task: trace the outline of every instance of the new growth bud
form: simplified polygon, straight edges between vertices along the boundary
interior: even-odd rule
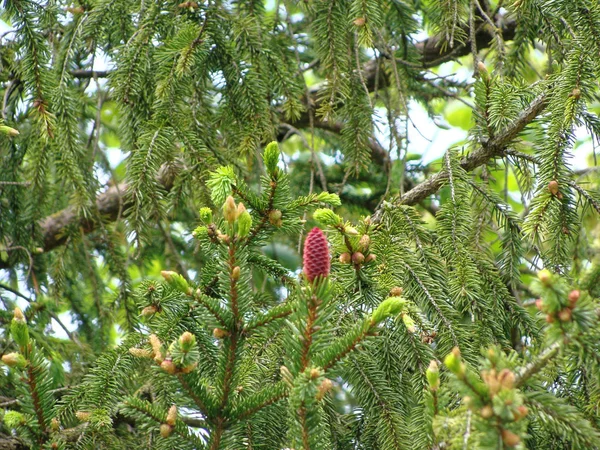
[[[578,290],[573,290],[569,293],[568,297],[569,305],[572,308],[574,308],[576,304],[580,297],[580,291]]]
[[[365,257],[364,263],[367,264],[375,261],[377,257],[376,256],[374,253],[371,253]]]
[[[398,297],[402,295],[403,291],[402,287],[401,287],[395,286],[397,287],[393,287],[390,292],[390,296],[394,296]]]
[[[175,425],[177,417],[177,407],[176,405],[172,405],[168,411],[166,418],[166,424],[173,426]]]
[[[352,260],[353,264],[357,265],[361,265],[365,260],[364,254],[360,252],[354,252],[352,256]]]
[[[372,316],[371,321],[373,324],[377,324],[383,321],[388,317],[392,317],[397,315],[401,313],[406,305],[406,301],[399,297],[389,297],[381,303],[373,313]]]
[[[551,283],[551,279],[552,275],[550,271],[546,269],[544,269],[538,272],[538,278],[544,285],[549,286]]]
[[[213,336],[217,339],[223,339],[231,334],[227,331],[223,329],[219,328],[215,328],[213,331]]]
[[[21,368],[25,367],[27,364],[27,360],[21,354],[16,352],[11,352],[13,353],[4,354],[1,359],[3,363],[10,367],[14,367]]]
[[[572,310],[569,308],[565,308],[558,312],[557,316],[561,322],[570,322],[572,318]]]
[[[277,141],[274,141],[267,145],[263,153],[263,159],[265,166],[267,170],[270,175],[275,175],[277,172],[280,155],[280,152]]]
[[[210,225],[213,221],[212,211],[209,207],[204,207],[200,209],[199,214],[201,221],[206,225]]]
[[[172,434],[173,428],[171,425],[165,423],[160,425],[160,434],[163,438],[167,438]]]
[[[279,209],[274,209],[269,212],[269,221],[273,226],[280,227],[282,224],[282,213]]]
[[[440,385],[439,372],[439,368],[437,362],[432,359],[426,372],[426,377],[431,391],[434,392],[438,390]]]
[[[505,445],[509,447],[513,447],[517,446],[520,442],[521,441],[520,437],[516,434],[508,430],[504,429],[503,429],[501,433],[502,439]]]
[[[237,232],[238,236],[242,238],[246,237],[249,233],[252,226],[252,219],[250,213],[245,210],[245,208],[238,217],[237,222],[237,227],[238,225]],[[243,207],[243,204],[238,204]]]
[[[170,357],[167,357],[161,364],[160,366],[163,370],[169,374],[175,374],[176,370],[176,366],[175,365]]]
[[[181,275],[173,271],[161,271],[161,274],[165,280],[168,285],[177,290],[188,295],[189,285],[185,278]]]
[[[10,429],[15,428],[26,423],[25,417],[19,411],[8,410],[4,415],[3,420],[6,426]]]
[[[232,225],[235,221],[237,216],[237,209],[234,198],[232,196],[228,196],[223,206],[223,216],[228,223]]]
[[[293,384],[293,376],[289,370],[284,364],[280,368],[280,373],[282,377],[283,381],[291,387]]]
[[[78,420],[82,422],[84,422],[88,421],[91,417],[91,413],[86,411],[76,411],[75,415]]]
[[[559,185],[557,181],[555,180],[553,180],[548,183],[548,189],[551,194],[555,196],[558,195],[559,191]]]
[[[21,322],[26,323],[26,320],[24,315],[22,311],[19,307],[16,307],[14,311],[14,315],[13,320]]]
[[[339,259],[340,263],[344,264],[348,264],[350,263],[352,259],[350,253],[346,252],[340,254]]]
[[[191,333],[187,331],[186,331],[180,336],[179,341],[181,348],[184,352],[188,352],[195,345],[196,341],[196,337]]]
[[[369,248],[371,240],[369,236],[365,234],[365,235],[362,236],[359,241],[359,248],[362,252],[366,252]]]
[[[142,309],[141,314],[142,316],[147,317],[148,317],[156,313],[157,311],[157,307],[153,305],[151,305]]]
[[[17,307],[14,311],[14,316],[11,322],[11,335],[14,341],[21,347],[26,347],[29,343],[29,332],[25,317],[21,309]]]
[[[160,340],[156,335],[152,334],[149,337],[149,341],[153,351],[154,359],[157,363],[162,363],[163,359],[162,352],[162,344]]]
[[[454,347],[452,351],[448,354],[444,360],[444,364],[448,367],[448,369],[456,375],[460,376],[464,375],[466,369],[461,359],[461,355],[460,351],[458,347]]]
[[[317,390],[316,400],[318,401],[322,400],[327,393],[331,390],[333,386],[333,382],[330,379],[326,378],[321,382]]]
[[[143,358],[152,358],[154,355],[154,353],[148,350],[140,348],[131,347],[130,349],[129,347],[129,353],[134,356],[136,357]]]
[[[2,133],[7,135],[10,137],[14,137],[19,135],[20,134],[19,131],[11,127],[4,125],[0,125],[0,133]]]

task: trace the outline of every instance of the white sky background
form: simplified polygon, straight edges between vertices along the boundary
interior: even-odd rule
[[[435,122],[445,124],[443,116],[436,117],[435,121],[430,118],[424,108],[416,102],[412,101],[409,104],[409,111],[410,119],[408,131],[408,154],[422,154],[420,163],[425,165],[441,157],[447,149],[453,145],[462,141],[467,137],[467,132],[457,127],[440,128]],[[571,162],[574,170],[581,169],[588,167],[587,158],[593,150],[593,143],[585,128],[581,126],[576,133],[579,144],[572,152],[573,158]],[[127,155],[118,148],[107,148],[106,152],[109,160],[116,167]],[[106,70],[111,68],[110,61],[102,55],[98,55],[94,62],[93,70]],[[465,67],[455,72],[455,80],[460,81],[471,80],[472,71]],[[448,62],[439,67],[438,74],[443,76],[450,75],[455,67],[454,63]],[[60,319],[71,330],[75,329],[70,313],[66,312],[60,315]],[[54,335],[61,338],[67,338],[66,332],[53,320]],[[376,136],[385,149],[389,142],[388,136],[377,132]],[[0,19],[0,35],[11,30],[10,26]],[[18,304],[23,308],[27,307],[27,302],[18,298]],[[273,8],[274,0],[268,0],[267,8]],[[385,115],[380,114],[379,123],[385,123]],[[382,126],[381,130],[387,134],[387,126]],[[22,284],[20,292],[28,292]],[[95,85],[92,81],[89,89],[95,89]],[[9,35],[4,39],[11,39],[14,37]],[[5,292],[3,295],[12,295]],[[101,80],[102,85],[106,80]]]

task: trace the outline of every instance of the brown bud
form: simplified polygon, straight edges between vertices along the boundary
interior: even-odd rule
[[[479,72],[487,72],[487,68],[483,61],[478,61],[477,64],[477,68]]]
[[[341,254],[340,253],[339,259],[340,263],[344,264],[348,264],[351,262],[352,258],[350,254],[351,253],[345,252]]]
[[[357,17],[353,22],[355,26],[360,27],[364,26],[366,22],[366,19],[363,17]]]
[[[397,297],[401,296],[403,292],[403,288],[398,286],[394,287],[390,290],[389,296],[396,297]]]
[[[188,374],[190,373],[197,367],[198,363],[199,362],[195,362],[191,364],[180,369],[183,374]]]
[[[150,351],[145,349],[132,347],[133,348],[129,348],[129,353],[134,356],[136,357],[143,358],[152,358],[154,355],[154,353]]]
[[[226,221],[232,224],[236,220],[237,214],[237,207],[234,199],[232,196],[228,196],[223,206],[223,215]]]
[[[174,426],[177,418],[177,407],[176,405],[172,405],[168,411],[166,418],[166,424],[173,426]]]
[[[501,433],[502,439],[505,445],[509,447],[513,447],[517,446],[520,442],[520,437],[516,434],[508,430],[504,429],[503,429]]]
[[[365,264],[367,264],[376,260],[376,255],[374,253],[370,253],[365,259]]]
[[[157,307],[153,305],[151,305],[142,309],[141,314],[142,316],[147,317],[148,317],[154,314],[158,311]]]
[[[231,334],[226,330],[219,328],[215,328],[213,331],[213,337],[215,337],[217,339],[223,339]]]
[[[149,337],[149,341],[153,351],[155,359],[158,362],[162,362],[162,344],[160,340],[155,334],[151,334]],[[158,358],[160,358],[160,361],[158,361]]]
[[[173,430],[173,427],[170,425],[165,423],[160,425],[160,435],[164,438],[168,438],[171,434]]]
[[[79,7],[68,7],[67,6],[66,11],[72,13],[70,14],[76,15],[83,14],[84,12],[84,8],[81,6],[77,6]]]
[[[280,368],[280,373],[282,377],[282,378],[287,384],[291,386],[293,382],[293,377],[291,373],[288,368],[284,365],[283,364]]]
[[[319,369],[315,368],[314,368],[310,370],[310,376],[312,379],[316,379],[317,378],[321,375],[321,371]]]
[[[10,367],[25,367],[27,364],[27,360],[19,353],[15,352],[11,352],[3,355],[0,359],[3,363]]]
[[[485,419],[488,419],[492,417],[493,415],[493,409],[490,405],[486,405],[480,409],[480,416]]]
[[[508,369],[504,369],[498,374],[498,379],[502,387],[506,389],[511,389],[514,387],[515,377],[514,373]]]
[[[24,315],[22,311],[19,307],[15,307],[14,312],[14,320],[20,322],[25,322],[26,320]]]
[[[548,183],[548,189],[551,194],[555,196],[559,193],[559,185],[557,181],[555,180],[553,180]]]
[[[229,236],[225,234],[219,233],[218,236],[219,240],[226,244],[229,244],[231,239],[230,238]]]
[[[171,358],[169,357],[162,361],[161,365],[160,366],[164,371],[170,374],[175,374],[176,372],[176,367]]]
[[[356,265],[364,264],[363,263],[365,259],[365,258],[362,252],[354,252],[352,256],[352,262]]]
[[[76,417],[79,421],[84,422],[88,421],[90,419],[91,415],[91,413],[90,412],[82,411],[76,411],[75,414]]]
[[[239,266],[235,266],[232,270],[231,275],[232,280],[238,280],[240,277],[240,268]]]
[[[528,409],[526,406],[522,405],[521,405],[514,411],[513,412],[513,416],[515,421],[519,420],[526,416],[528,413]]]
[[[572,308],[574,308],[575,304],[576,304],[580,297],[580,291],[578,290],[573,290],[568,294],[569,306]]]
[[[581,95],[581,90],[578,88],[574,88],[571,93],[570,96],[576,99],[579,99]]]
[[[362,236],[359,241],[359,249],[363,252],[367,251],[369,248],[371,240],[369,236],[365,234],[365,235]]]
[[[244,388],[242,385],[238,385],[235,389],[236,393],[241,394],[239,393],[243,392]]]
[[[554,322],[554,318],[551,314],[547,314],[546,317],[546,322],[548,323],[552,323]]]
[[[180,336],[179,340],[182,345],[188,345],[194,342],[195,338],[193,334],[188,331],[186,331]]]
[[[539,299],[536,299],[535,304],[536,308],[540,311],[544,310],[543,309],[543,300],[541,298],[537,298]]]
[[[570,322],[572,318],[572,310],[569,308],[565,308],[560,311],[559,311],[557,315],[560,321],[565,322]]]
[[[52,418],[50,427],[52,431],[56,432],[57,431],[60,429],[60,424],[59,420],[55,417],[53,418]]]
[[[487,378],[486,383],[488,387],[490,395],[492,397],[500,391],[501,385],[496,375],[496,372],[493,368],[490,372],[489,376]]]
[[[244,203],[240,203],[237,205],[236,218],[236,219],[240,217],[240,215],[247,211],[246,210]]]
[[[325,378],[320,385],[319,384],[318,391],[316,397],[317,401],[318,401],[322,400],[325,395],[331,390],[333,386],[333,382],[329,379]]]
[[[549,285],[551,281],[551,273],[550,271],[546,269],[542,269],[542,270],[538,272],[538,279],[543,283],[546,285]]]

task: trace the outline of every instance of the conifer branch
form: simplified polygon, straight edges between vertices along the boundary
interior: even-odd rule
[[[43,242],[42,248],[45,253],[64,244],[67,239],[66,229],[73,225],[83,229],[84,233],[93,232],[97,227],[97,221],[90,217],[81,217],[73,205],[65,209],[45,218],[40,225]],[[536,116],[544,109],[544,101],[538,97],[515,123],[492,141],[486,144],[479,150],[474,152],[461,162],[461,166],[468,171],[501,154],[502,148],[511,140]],[[122,183],[117,186],[110,187],[96,198],[96,205],[99,216],[105,221],[117,220],[118,212],[126,209],[133,205],[130,197],[120,195],[128,191],[129,187],[127,183]],[[461,55],[468,54],[468,47],[460,46],[449,52],[441,37],[431,37],[416,45],[417,50],[422,56],[423,64],[442,58],[440,62]],[[397,204],[414,205],[438,190],[445,180],[444,172],[440,172],[404,194]],[[378,60],[371,60],[364,65],[363,75],[366,85],[370,92],[377,86],[387,86],[387,82],[379,83],[375,78],[384,76],[382,71],[378,70]],[[162,170],[158,177],[158,185],[167,192],[173,187],[174,176],[167,170]],[[388,159],[387,152],[375,143],[370,142],[374,162],[383,163]],[[70,73],[74,76],[84,78],[108,76],[108,71],[93,71],[77,70]],[[508,20],[503,26],[504,40],[510,40],[514,34],[516,23]],[[310,123],[307,112],[291,124],[298,129],[308,127]],[[488,42],[478,43],[478,48],[485,48],[489,43],[489,33],[485,31],[478,31],[477,38]],[[317,122],[314,124],[335,132],[342,127],[338,124],[329,124]],[[315,103],[319,88],[315,87],[309,90],[310,101]],[[6,262],[0,260],[0,269],[10,267]],[[288,130],[280,130],[279,139],[283,138]]]
[[[519,133],[541,113],[546,106],[546,94],[541,94],[534,99],[527,109],[525,109],[515,121],[503,131],[487,142],[482,143],[482,146],[461,160],[460,167],[466,171],[471,171],[478,167],[487,163],[491,159],[498,157],[503,156],[505,149]],[[446,170],[441,170],[407,192],[398,199],[392,202],[392,206],[407,205],[415,205],[429,196],[437,192],[444,184],[448,178],[448,174]],[[375,214],[373,219],[376,223],[380,221],[383,210],[381,207]]]
[[[517,376],[515,382],[515,387],[520,387],[524,385],[528,380],[532,376],[544,368],[550,359],[557,355],[560,349],[560,342],[556,342],[548,348],[536,359],[524,367],[522,369]]]

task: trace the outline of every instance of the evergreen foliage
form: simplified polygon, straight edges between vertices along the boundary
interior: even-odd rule
[[[599,183],[595,152],[581,169],[582,146],[599,140],[600,6],[595,0],[284,0],[262,1],[4,0],[0,18],[10,30],[0,35],[0,314],[1,398],[0,448],[329,449],[600,449],[600,330]],[[421,125],[413,120],[419,107],[439,124],[465,129],[465,139],[438,152],[442,156],[430,163],[412,152]]]

